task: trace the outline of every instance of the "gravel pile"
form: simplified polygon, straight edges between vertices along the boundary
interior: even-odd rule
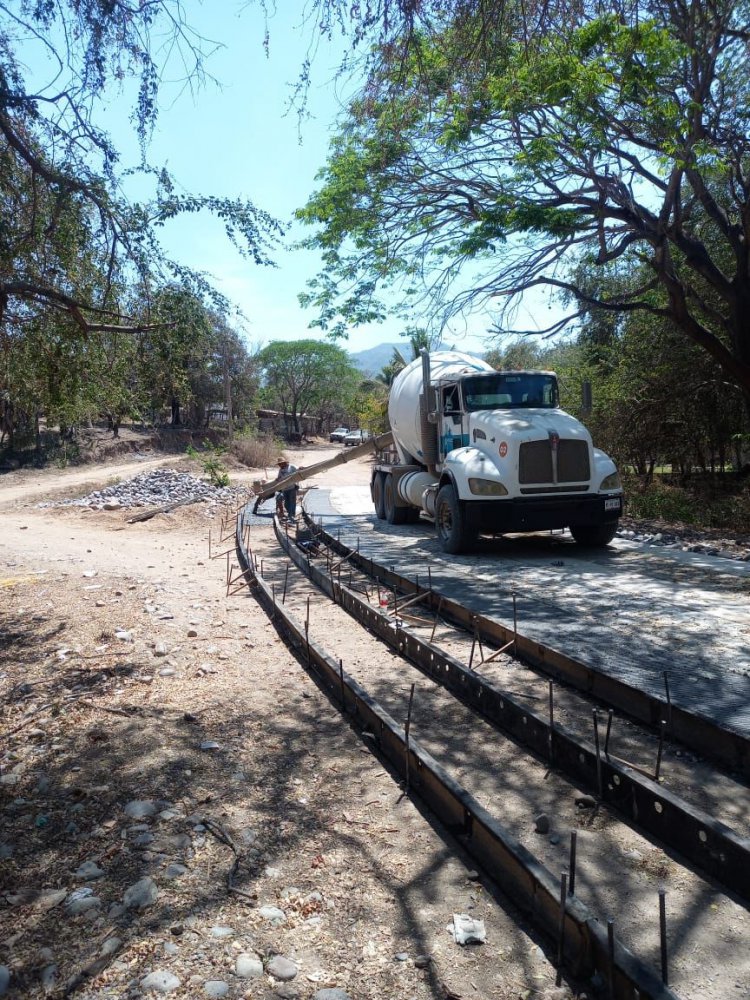
[[[166,468],[162,468],[143,473],[129,480],[114,484],[80,498],[41,502],[38,507],[78,506],[98,510],[113,510],[143,507],[163,506],[171,503],[206,502],[213,505],[229,502],[238,502],[247,497],[250,491],[244,487],[217,487],[188,473]]]
[[[639,522],[634,519],[624,518],[617,532],[618,537],[646,545],[697,553],[740,561],[750,562],[750,539],[743,537],[728,537],[716,530],[702,530],[681,525],[677,526],[654,522]]]

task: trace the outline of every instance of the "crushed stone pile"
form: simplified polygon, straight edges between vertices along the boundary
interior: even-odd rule
[[[739,561],[750,562],[750,540],[747,536],[725,537],[720,531],[708,529],[703,530],[683,525],[671,525],[660,522],[640,521],[624,516],[617,532],[618,537],[646,545],[678,550]]]
[[[253,492],[246,487],[217,487],[191,474],[168,468],[162,468],[140,474],[131,479],[95,491],[81,498],[41,502],[38,507],[80,506],[96,510],[113,510],[144,507],[163,506],[174,503],[206,502],[211,505],[243,501]]]

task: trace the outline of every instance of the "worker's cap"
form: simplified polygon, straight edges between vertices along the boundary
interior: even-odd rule
[[[279,457],[276,464],[280,466],[283,466],[289,464],[289,460],[283,457]]]

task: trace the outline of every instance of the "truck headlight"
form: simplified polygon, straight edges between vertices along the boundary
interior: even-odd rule
[[[606,477],[601,483],[600,490],[618,490],[622,488],[619,472],[615,471],[615,472]]]
[[[502,483],[492,480],[477,478],[469,478],[468,481],[469,488],[472,494],[484,496],[503,496],[509,493]]]

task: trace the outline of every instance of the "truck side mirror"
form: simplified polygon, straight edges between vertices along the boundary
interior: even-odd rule
[[[590,413],[592,409],[592,391],[591,382],[588,380],[584,380],[581,389],[581,411],[586,414]]]

